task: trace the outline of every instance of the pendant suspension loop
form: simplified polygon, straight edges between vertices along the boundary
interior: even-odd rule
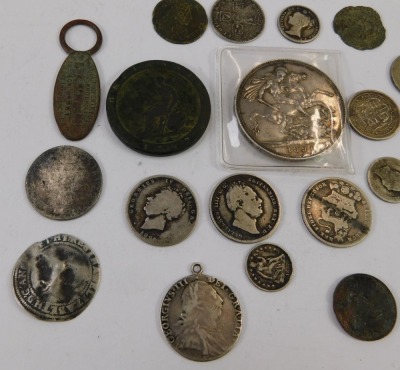
[[[203,272],[203,268],[201,264],[199,263],[193,263],[192,266],[191,271],[192,269],[192,273],[197,274],[202,274]]]
[[[99,28],[95,24],[90,21],[82,19],[78,19],[69,22],[62,28],[59,37],[62,48],[69,54],[76,51],[69,46],[66,41],[65,37],[68,30],[75,26],[80,25],[86,26],[94,30],[96,34],[97,39],[95,45],[91,49],[84,51],[92,55],[97,52],[101,46],[102,42],[102,34]]]

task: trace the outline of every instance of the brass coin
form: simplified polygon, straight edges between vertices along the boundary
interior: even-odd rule
[[[307,43],[314,40],[318,34],[320,29],[319,19],[313,11],[303,6],[290,6],[283,10],[278,19],[278,27],[282,35],[289,40],[298,43]]]
[[[246,137],[258,148],[265,152],[281,158],[293,160],[301,160],[317,156],[331,148],[341,136],[345,122],[345,105],[339,91],[331,79],[323,72],[311,65],[296,60],[275,60],[260,64],[244,77],[239,86],[235,100],[235,109],[239,124]]]
[[[100,269],[98,260],[92,249],[83,242],[72,236],[64,234],[60,234],[48,238],[29,247],[18,260],[13,271],[13,283],[15,295],[23,307],[38,319],[49,321],[66,321],[74,318],[85,310],[93,298],[97,290],[100,276]]]
[[[221,357],[230,351],[236,342],[240,334],[242,326],[242,313],[239,301],[236,296],[229,287],[217,278],[203,274],[202,266],[197,263],[192,265],[192,275],[184,277],[175,283],[166,294],[161,306],[161,326],[166,339],[179,354],[193,361],[210,361]]]
[[[390,69],[390,74],[391,80],[394,86],[400,91],[400,57],[399,55],[392,63]]]
[[[281,248],[272,244],[262,244],[252,249],[247,258],[246,267],[247,274],[254,285],[260,289],[266,291],[276,291],[285,287],[290,280],[293,270],[291,261],[288,254]]]
[[[254,0],[243,0],[239,2],[235,0],[217,0],[212,8],[211,17],[214,28],[220,36],[230,41],[239,42],[248,42],[253,40],[259,36],[264,29],[265,21],[265,16],[260,6]]]
[[[367,176],[369,185],[374,194],[384,201],[392,203],[400,203],[400,160],[396,158],[386,157],[375,160],[369,167]]]
[[[362,241],[367,235],[371,226],[371,210],[368,199],[364,193],[359,187],[347,180],[338,178],[326,178],[317,181],[308,188],[303,197],[301,208],[303,220],[307,228],[313,236],[327,245],[335,247],[347,247],[352,246]]]
[[[33,163],[29,169],[26,177],[25,186],[28,199],[35,209],[45,217],[56,220],[70,220],[81,216],[89,211],[95,204],[100,196],[102,185],[102,174],[99,166],[96,161],[90,154],[83,150],[72,146],[59,146],[50,149],[41,154]]]
[[[386,285],[378,279],[370,275],[358,273],[358,274],[349,275],[339,282],[334,292],[333,299],[333,308],[336,316],[340,324],[347,333],[357,339],[365,341],[372,341],[380,339],[388,335],[392,330],[395,324],[397,317],[397,309],[395,300],[392,294]]]
[[[397,132],[400,122],[400,112],[395,102],[389,97],[381,92],[372,90],[365,90],[359,92],[352,97],[348,105],[349,122],[355,131],[364,137],[373,140],[383,140],[391,137]]]
[[[152,19],[154,28],[159,35],[166,40],[172,43],[179,44],[186,44],[194,42],[202,36],[206,29],[208,24],[208,18],[206,13],[201,4],[194,0],[162,0],[155,6],[153,13],[153,19]]]
[[[251,243],[263,240],[272,234],[279,222],[280,218],[281,210],[278,197],[276,193],[269,184],[256,176],[244,174],[238,174],[226,178],[216,186],[212,194],[210,200],[210,212],[211,218],[218,231],[228,238],[234,241],[244,243]]]

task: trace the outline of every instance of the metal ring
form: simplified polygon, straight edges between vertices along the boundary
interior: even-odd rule
[[[62,47],[68,54],[76,51],[69,46],[66,42],[65,37],[68,30],[73,27],[77,25],[82,25],[87,26],[94,30],[96,34],[97,38],[95,45],[91,49],[84,51],[92,55],[98,51],[102,43],[102,35],[100,29],[93,23],[87,20],[82,19],[78,19],[69,22],[62,28],[59,36],[60,42]]]
[[[202,274],[203,270],[203,268],[201,264],[199,263],[193,263],[191,269],[194,274]]]

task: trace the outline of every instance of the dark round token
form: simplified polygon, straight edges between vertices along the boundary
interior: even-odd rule
[[[145,154],[160,156],[175,154],[186,150],[199,140],[207,128],[211,110],[209,95],[204,85],[194,73],[179,64],[167,61],[154,60],[140,63],[133,66],[124,71],[112,85],[109,91],[106,104],[108,119],[112,129],[118,138],[126,145],[132,149]]]
[[[162,0],[155,6],[153,13],[153,25],[157,33],[163,38],[171,43],[180,44],[186,44],[194,42],[202,36],[206,29],[208,24],[208,18],[206,13],[201,4],[194,0]]]
[[[367,341],[372,341],[380,339],[389,334],[395,325],[397,314],[396,302],[392,294],[385,284],[376,278],[370,275],[358,273],[358,274],[349,275],[339,282],[334,292],[333,299],[333,305],[334,311],[339,322],[345,331],[356,339]]]

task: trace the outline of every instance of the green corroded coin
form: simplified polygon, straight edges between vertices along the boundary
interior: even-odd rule
[[[106,104],[108,119],[112,129],[118,138],[125,144],[132,149],[145,154],[161,156],[174,154],[186,150],[199,140],[208,126],[211,111],[209,95],[205,87],[198,77],[186,68],[173,62],[154,60],[140,63],[133,66],[124,71],[121,75],[112,85],[109,91]]]
[[[381,21],[379,14],[373,9],[369,7],[359,6],[354,7],[350,6],[342,9],[336,14],[333,23],[334,31],[340,36],[344,43],[356,49],[362,50],[373,49],[381,45],[385,39],[385,29]]]

